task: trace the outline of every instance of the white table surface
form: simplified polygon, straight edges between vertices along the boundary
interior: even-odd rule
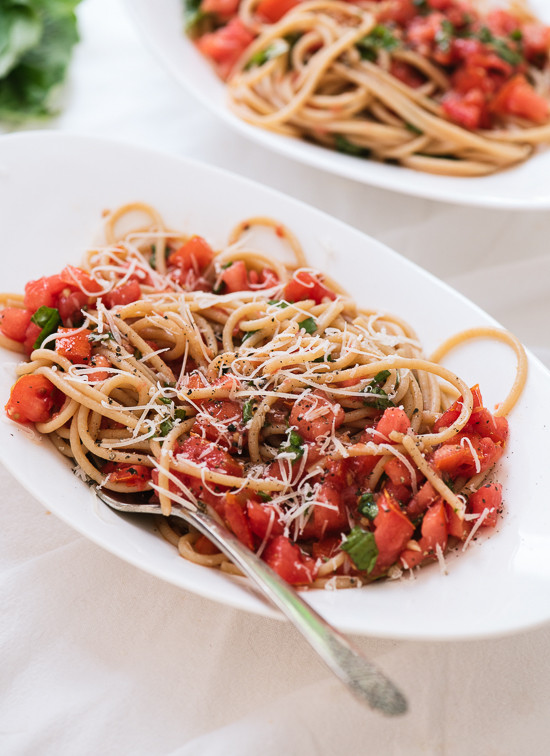
[[[0,532],[0,753],[21,756],[141,755],[202,756],[311,756],[324,755],[423,756],[427,754],[507,756],[550,752],[550,627],[543,627],[509,637],[462,643],[424,643],[355,638],[355,642],[398,683],[411,702],[408,715],[390,721],[360,706],[332,677],[288,624],[235,611],[158,581],[93,545],[47,512],[1,467],[2,518]],[[270,153],[231,131],[174,83],[141,43],[118,0],[84,0],[79,10],[81,41],[75,50],[63,114],[45,124],[45,128],[121,139],[212,163],[263,182],[329,212],[383,242],[459,289],[518,336],[549,366],[550,216],[542,213],[513,213],[460,207],[397,195],[330,176]]]

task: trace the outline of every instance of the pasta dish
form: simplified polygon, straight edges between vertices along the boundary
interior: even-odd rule
[[[187,33],[227,85],[230,108],[250,124],[292,137],[301,138],[347,154],[401,165],[426,172],[456,176],[483,176],[527,160],[539,146],[550,142],[550,29],[532,16],[523,2],[517,0],[506,9],[466,0],[184,0]]]
[[[492,327],[469,330],[447,341],[428,360],[411,326],[396,316],[359,307],[337,282],[308,264],[299,240],[284,226],[268,217],[253,217],[236,225],[223,249],[216,251],[204,237],[171,230],[154,207],[134,202],[106,215],[104,243],[88,251],[81,267],[68,265],[59,273],[28,282],[23,294],[0,294],[0,345],[25,354],[5,408],[8,418],[33,432],[47,435],[82,479],[109,490],[159,498],[164,516],[158,527],[187,560],[228,571],[234,569],[206,538],[170,519],[172,502],[207,509],[292,585],[320,587],[358,586],[437,559],[444,566],[444,553],[455,544],[466,547],[479,529],[495,528],[502,506],[502,486],[488,477],[504,451],[508,437],[507,415],[519,397],[526,377],[526,356],[513,335]],[[484,407],[481,392],[439,363],[441,358],[461,340],[480,337],[501,339],[516,352],[518,370],[511,391],[494,412]],[[273,256],[255,248],[258,237],[281,246],[281,255]]]

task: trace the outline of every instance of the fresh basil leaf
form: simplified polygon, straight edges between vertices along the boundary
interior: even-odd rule
[[[243,422],[245,423],[249,422],[252,418],[254,413],[254,406],[252,400],[247,400],[243,406]]]
[[[47,337],[56,332],[62,321],[59,312],[56,308],[51,308],[46,306],[42,306],[31,316],[31,321],[37,325],[42,329],[33,345],[33,349],[37,349],[41,347],[43,342]],[[47,345],[48,348],[54,349],[54,344],[52,341],[51,345]]]
[[[310,335],[314,333],[317,329],[317,325],[315,319],[310,317],[300,322],[299,323],[299,327],[304,330]]]
[[[39,42],[42,32],[42,22],[36,10],[32,7],[30,2],[21,1],[17,2],[0,2],[0,77],[4,77],[16,66],[23,56]]]
[[[366,158],[370,156],[371,150],[368,149],[355,144],[350,141],[344,136],[340,134],[335,134],[334,139],[334,146],[337,151],[346,154],[358,157],[362,157]]]
[[[378,506],[372,493],[363,493],[359,499],[358,504],[358,510],[362,515],[366,517],[370,520],[374,520],[378,513]]]
[[[242,339],[241,344],[243,344],[254,334],[258,332],[257,330],[251,330],[245,332]]]
[[[378,24],[365,36],[355,44],[362,58],[373,62],[377,61],[378,53],[382,48],[390,52],[400,46],[399,40],[394,36],[389,28],[382,24]]]
[[[373,532],[364,530],[358,526],[355,526],[348,535],[340,547],[343,551],[347,552],[353,562],[358,569],[367,571],[369,573],[375,568],[378,555],[378,549]]]
[[[303,440],[299,433],[294,430],[289,430],[286,441],[281,444],[280,451],[284,453],[291,452],[294,456],[294,461],[302,457],[304,453]]]
[[[179,407],[174,409],[174,413],[175,419],[182,421],[186,420],[186,412],[185,408]]]

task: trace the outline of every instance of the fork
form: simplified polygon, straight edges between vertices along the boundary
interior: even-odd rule
[[[404,696],[388,678],[338,631],[323,618],[283,579],[253,552],[245,546],[226,528],[205,511],[183,507],[173,502],[171,515],[182,519],[206,536],[218,547],[295,626],[330,669],[360,701],[388,716],[402,715],[407,711],[407,702]],[[124,513],[162,515],[160,505],[153,502],[141,503],[135,496],[110,492],[95,488],[98,498],[111,508]]]

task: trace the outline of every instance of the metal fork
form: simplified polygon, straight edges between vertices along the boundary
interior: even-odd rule
[[[187,509],[173,502],[171,515],[182,519],[208,537],[256,586],[296,627],[329,668],[351,691],[357,699],[388,716],[404,714],[408,708],[406,699],[390,680],[368,660],[338,631],[323,619],[302,597],[262,560],[245,546],[227,529],[206,512],[198,509]],[[151,502],[140,503],[135,496],[110,492],[96,488],[96,495],[110,508],[126,513],[162,515],[160,505]]]

